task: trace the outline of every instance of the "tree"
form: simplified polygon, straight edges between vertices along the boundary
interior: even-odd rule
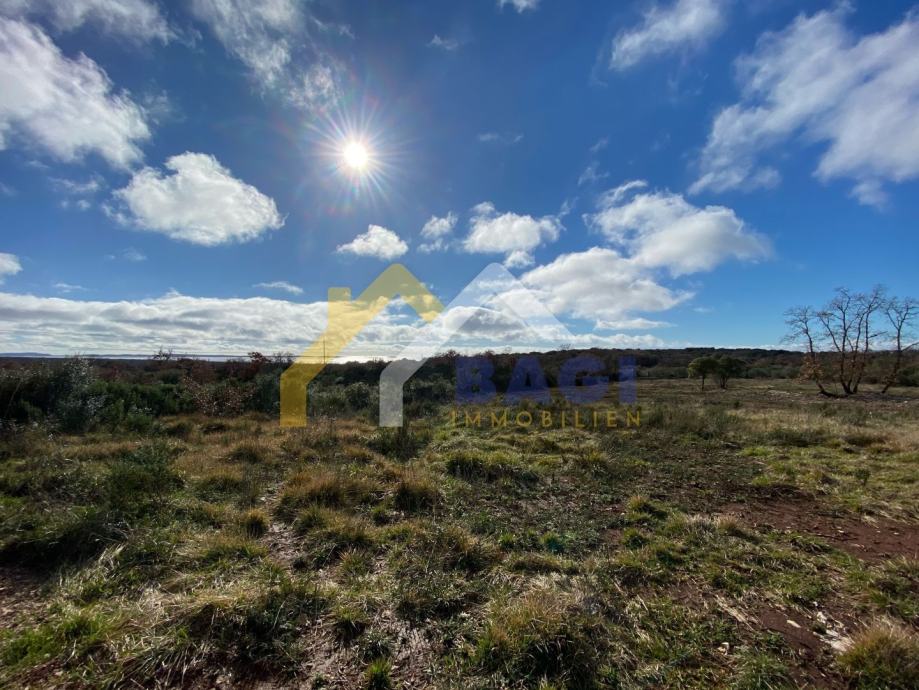
[[[737,358],[727,356],[717,357],[717,368],[715,372],[720,388],[726,389],[729,378],[735,378],[744,374],[746,370],[746,363]]]
[[[716,374],[719,366],[718,359],[712,357],[706,356],[694,359],[688,366],[688,373],[691,378],[701,378],[701,389],[704,390],[705,379],[710,375]]]
[[[900,371],[904,354],[914,348],[919,342],[915,341],[907,345],[905,343],[917,336],[913,329],[919,313],[919,301],[914,298],[907,298],[901,299],[891,298],[885,306],[885,314],[892,329],[891,334],[893,340],[894,352],[893,362],[890,370],[884,381],[882,393],[886,393],[896,381]]]
[[[903,359],[903,354],[917,344],[903,345],[910,338],[910,330],[919,312],[919,304],[912,298],[900,299],[887,297],[885,287],[877,286],[868,292],[854,292],[846,288],[837,288],[834,297],[821,309],[805,306],[792,308],[786,312],[786,321],[790,331],[785,340],[806,348],[800,378],[814,381],[821,393],[828,396],[849,395],[857,393],[875,344],[879,342],[893,344],[895,353],[891,370],[885,378],[885,392],[895,380]],[[892,328],[891,332],[878,326],[877,322],[884,315]]]

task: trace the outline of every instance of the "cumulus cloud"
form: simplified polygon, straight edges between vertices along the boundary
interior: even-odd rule
[[[519,13],[522,13],[529,10],[534,10],[538,7],[540,0],[498,0],[498,6],[503,9],[504,6],[509,5]]]
[[[20,262],[17,256],[9,253],[0,253],[0,284],[2,284],[6,277],[17,274],[22,270]]]
[[[327,326],[327,302],[299,303],[262,297],[228,299],[190,296],[172,292],[157,298],[132,301],[79,300],[68,297],[44,297],[0,292],[0,351],[31,351],[65,355],[78,352],[99,354],[124,353],[148,354],[160,347],[183,353],[241,356],[250,351],[299,353],[320,336]],[[416,338],[425,324],[418,318],[403,319],[404,305],[398,299],[390,303],[335,360],[392,358]],[[486,306],[464,325],[458,338],[449,345],[463,352],[481,352],[482,348],[501,346],[514,351],[521,345],[528,351],[532,342],[541,342],[539,332],[520,340],[520,326],[513,316]],[[580,334],[572,336],[568,344],[574,347],[659,347],[664,343],[650,335]]]
[[[522,267],[533,263],[533,251],[542,244],[557,240],[563,227],[558,216],[549,215],[538,218],[528,215],[521,215],[511,212],[499,213],[491,202],[483,202],[473,208],[470,223],[470,231],[462,245],[465,251],[473,253],[505,254],[505,265],[509,267]]]
[[[162,14],[157,3],[149,0],[52,0],[0,0],[0,13],[16,18],[41,17],[47,20],[57,31],[64,32],[76,30],[86,23],[107,34],[121,37],[136,41],[148,41],[155,40],[165,43],[175,38],[175,34]]]
[[[293,294],[298,295],[304,293],[303,289],[286,281],[273,281],[269,282],[263,282],[255,284],[253,287],[258,288],[278,290],[284,291]]]
[[[688,48],[697,48],[721,32],[725,23],[724,10],[725,0],[676,0],[666,8],[655,4],[644,15],[642,22],[637,26],[618,33],[612,43],[610,69],[625,70],[648,58]]]
[[[419,246],[419,251],[426,253],[445,249],[456,225],[458,220],[457,215],[451,211],[444,217],[431,216],[422,228],[421,235],[426,241]]]
[[[253,240],[269,230],[280,228],[284,223],[273,200],[254,187],[236,178],[211,155],[188,152],[168,158],[165,165],[170,174],[146,167],[134,174],[128,185],[114,193],[117,205],[108,210],[119,221],[141,229],[164,234],[171,238],[207,246]]]
[[[690,191],[742,189],[776,185],[780,174],[761,159],[768,150],[784,147],[793,139],[825,145],[814,174],[822,181],[845,177],[854,181],[853,194],[861,203],[882,204],[885,199],[883,182],[900,182],[919,177],[919,14],[912,12],[901,22],[875,34],[857,37],[843,23],[849,11],[847,4],[835,10],[797,17],[786,29],[761,36],[754,51],[738,60],[737,68],[742,94],[740,101],[722,110],[716,117],[700,160],[700,176]]]
[[[585,223],[603,234],[611,243],[627,251],[631,261],[638,266],[649,268],[667,268],[673,277],[708,270],[729,259],[756,260],[768,257],[771,252],[769,241],[746,226],[733,210],[723,206],[695,207],[681,195],[665,191],[648,191],[644,181],[631,181],[609,191],[600,197],[597,213],[585,215]]]
[[[266,298],[224,299],[185,296],[174,292],[158,298],[138,301],[88,301],[5,293],[0,293],[0,311],[5,315],[0,327],[0,348],[17,350],[24,349],[61,354],[80,352],[105,353],[147,353],[161,345],[185,352],[224,354],[240,354],[256,349],[261,351],[298,350],[320,334],[325,325],[325,303],[299,304]]]
[[[611,248],[594,247],[585,251],[563,254],[548,264],[534,268],[521,276],[522,282],[529,288],[537,292],[553,312],[598,321],[615,321],[623,319],[625,315],[638,311],[666,311],[690,298],[693,294],[683,291],[675,291],[657,283],[642,266]]]
[[[107,75],[95,62],[81,54],[72,59],[67,58],[39,28],[29,24],[0,17],[0,119],[0,150],[5,149],[15,137],[65,162],[75,161],[90,153],[98,154],[113,166],[127,168],[143,158],[138,144],[151,137],[145,111],[124,92],[116,93]]]
[[[370,224],[366,232],[357,236],[351,242],[338,246],[336,251],[340,253],[348,253],[360,256],[373,257],[383,260],[391,260],[403,255],[408,251],[408,245],[394,232],[381,226]]]

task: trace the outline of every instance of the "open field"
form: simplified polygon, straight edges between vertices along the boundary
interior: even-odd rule
[[[453,426],[449,407],[412,423],[408,434],[377,429],[372,420],[358,416],[312,418],[306,429],[285,430],[269,415],[164,417],[144,431],[57,435],[35,427],[4,438],[0,451],[0,619],[0,685],[8,687],[313,687],[772,688],[803,687],[913,688],[919,686],[919,398],[914,388],[831,401],[792,381],[742,380],[700,393],[697,381],[642,381],[638,385],[640,425],[579,429],[514,425],[492,427],[486,408],[481,427]]]

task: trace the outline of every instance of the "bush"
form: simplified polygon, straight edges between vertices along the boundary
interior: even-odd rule
[[[919,687],[919,634],[895,624],[879,623],[872,626],[855,636],[849,648],[840,655],[838,661],[843,672],[853,686],[861,690],[906,690]]]

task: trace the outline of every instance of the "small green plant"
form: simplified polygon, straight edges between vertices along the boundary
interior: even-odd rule
[[[371,662],[365,671],[364,677],[366,690],[388,690],[392,688],[393,684],[391,676],[391,662],[385,658],[380,658]]]

